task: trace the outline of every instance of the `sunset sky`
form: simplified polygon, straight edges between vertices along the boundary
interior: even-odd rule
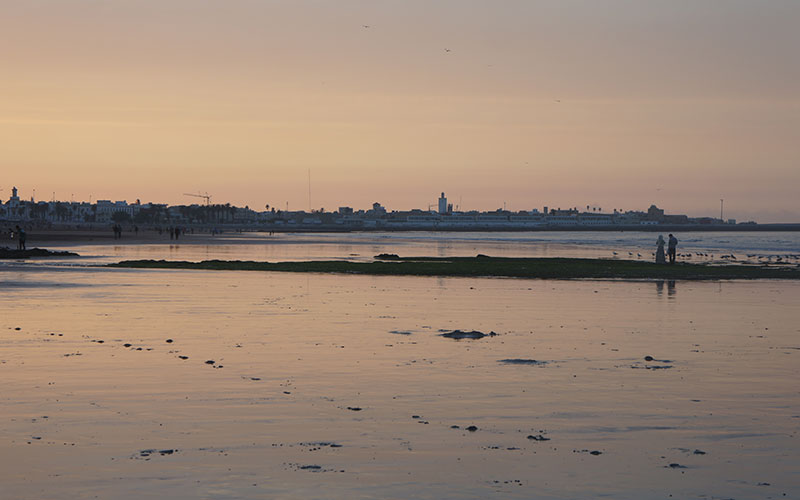
[[[391,209],[428,208],[443,190],[462,209],[585,207],[645,209],[653,202],[672,214],[719,215],[719,198],[725,198],[725,217],[763,222],[800,221],[800,1],[606,1],[485,1],[49,0],[2,0],[0,10],[0,195],[5,200],[16,185],[24,198],[51,199],[152,201],[179,204],[198,202],[182,193],[209,192],[216,203],[308,210],[308,173],[310,168],[313,208],[367,207],[377,200]]]

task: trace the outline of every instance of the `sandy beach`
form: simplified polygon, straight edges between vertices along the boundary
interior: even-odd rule
[[[0,270],[0,374],[4,381],[0,430],[0,482],[8,499],[105,498],[556,498],[791,498],[800,496],[798,430],[800,399],[795,383],[799,372],[798,282],[614,282],[355,276],[168,270],[135,270],[9,265]],[[454,340],[441,335],[456,329],[498,334],[478,339]]]

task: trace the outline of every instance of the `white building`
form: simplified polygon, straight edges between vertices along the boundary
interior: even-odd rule
[[[8,202],[9,209],[10,208],[16,208],[19,204],[20,200],[18,196],[18,191],[16,187],[12,187],[12,195]]]
[[[440,197],[438,201],[438,213],[441,214],[445,214],[448,212],[448,208],[447,199],[444,192],[442,192]]]
[[[547,223],[551,225],[563,226],[570,225],[578,225],[578,220],[576,215],[549,215],[547,218]]]
[[[96,212],[98,221],[106,221],[111,220],[114,213],[119,212],[123,212],[132,217],[136,214],[138,206],[128,205],[126,201],[118,201],[112,202],[109,200],[98,200],[96,204],[97,210]]]
[[[583,213],[578,216],[580,225],[610,225],[614,223],[611,216],[607,214]]]

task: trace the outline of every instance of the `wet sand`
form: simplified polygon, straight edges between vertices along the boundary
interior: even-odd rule
[[[78,269],[25,266],[0,268],[0,376],[5,383],[0,404],[0,477],[4,497],[24,499],[101,498],[575,498],[793,498],[800,495],[798,428],[800,424],[798,282],[613,282],[359,276],[167,270]],[[441,335],[454,330],[498,333],[494,336],[458,340]]]

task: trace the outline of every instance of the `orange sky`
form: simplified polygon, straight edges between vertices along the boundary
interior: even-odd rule
[[[443,191],[463,209],[529,208],[581,206],[640,209],[656,202],[670,213],[718,215],[720,198],[725,198],[726,217],[761,221],[800,221],[800,57],[800,3],[792,1],[647,2],[643,1],[379,1],[5,0],[0,8],[0,196],[6,200],[13,184],[27,197],[86,200],[102,198],[187,203],[198,201],[181,193],[209,191],[213,202],[308,209],[308,169],[312,178],[312,206],[332,210],[343,204],[365,209],[376,200],[394,209],[425,208]]]

